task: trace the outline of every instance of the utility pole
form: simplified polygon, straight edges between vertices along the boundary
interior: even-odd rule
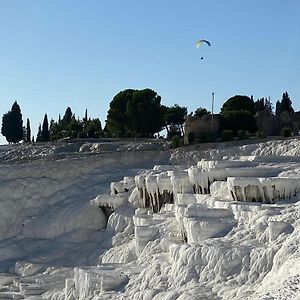
[[[213,111],[214,107],[214,97],[215,93],[213,91],[212,96],[212,116],[211,121],[212,131],[212,135],[214,132],[214,115]]]

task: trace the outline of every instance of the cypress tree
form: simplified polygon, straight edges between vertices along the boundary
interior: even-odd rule
[[[65,112],[65,116],[64,114],[63,120],[65,124],[70,124],[73,114],[71,108],[69,107],[68,106]]]
[[[42,140],[42,133],[41,124],[39,124],[38,131],[37,133],[36,142],[41,142]]]
[[[49,126],[48,121],[47,114],[45,114],[42,127],[41,133],[41,137],[42,141],[50,141]]]
[[[84,122],[87,122],[88,118],[87,115],[87,110],[86,108],[85,113]]]
[[[11,111],[3,115],[2,122],[2,126],[1,131],[2,135],[6,137],[6,140],[10,143],[17,143],[22,140],[24,136],[22,116],[20,107],[17,103],[16,100],[12,106]]]
[[[26,133],[26,142],[30,142],[31,140],[31,133],[30,122],[28,118],[27,118]]]

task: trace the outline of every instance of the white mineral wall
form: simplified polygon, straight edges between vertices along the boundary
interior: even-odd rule
[[[115,209],[121,206],[127,202],[128,198],[129,195],[126,193],[118,193],[120,194],[113,195],[109,194],[105,194],[99,195],[94,199],[90,201],[91,206],[98,207],[109,207]]]
[[[227,235],[230,230],[232,229],[236,222],[233,218],[220,218],[198,217],[183,217],[183,225],[187,239],[188,244],[199,243],[207,239],[221,237]]]
[[[167,173],[171,176],[171,183],[173,187],[173,192],[176,193],[193,193],[193,187],[191,182],[189,176],[188,172],[183,170],[179,170],[181,171],[171,171]]]
[[[274,203],[280,200],[288,200],[294,198],[300,190],[300,179],[298,178],[275,177],[267,178],[253,178],[233,177],[229,177],[227,180],[229,189],[231,193],[236,201],[251,201],[267,203]]]
[[[145,177],[145,184],[147,191],[153,198],[158,195],[159,191],[157,179],[157,175],[149,175]]]
[[[201,204],[188,204],[184,212],[184,216],[187,217],[199,217],[216,218],[220,218],[233,217],[232,211],[228,209],[218,208],[208,208],[207,205]]]
[[[126,176],[121,181],[117,182],[111,182],[110,186],[111,194],[115,194],[127,192],[131,190],[135,187],[135,183],[134,178]]]
[[[35,253],[44,253],[35,261],[44,269],[53,259],[58,265],[62,260],[67,265],[72,265],[76,262],[85,264],[94,263],[97,256],[96,250],[102,242],[105,234],[101,230],[105,228],[107,220],[100,208],[91,206],[89,201],[98,195],[107,192],[110,183],[122,179],[127,187],[132,184],[132,176],[136,174],[138,170],[152,167],[154,163],[162,163],[167,161],[167,155],[160,155],[145,151],[139,154],[133,153],[109,153],[85,157],[75,155],[70,158],[62,159],[58,156],[43,159],[5,164],[1,163],[0,174],[0,271],[7,271],[10,267],[13,271],[16,260],[30,262],[29,257],[34,257]],[[114,220],[114,227],[120,230],[124,227],[124,219]]]
[[[164,172],[157,175],[158,189],[160,194],[161,194],[165,191],[172,193],[173,191],[172,183],[171,182],[171,177],[166,173]]]
[[[123,204],[114,209],[113,213],[109,216],[106,227],[107,232],[108,231],[112,231],[115,233],[122,232],[126,232],[126,234],[133,234],[134,229],[133,222],[134,211],[135,211],[134,207],[131,203],[127,202]]]
[[[218,169],[230,168],[245,167],[252,167],[257,165],[251,161],[235,160],[202,160],[197,163],[197,167],[199,167],[203,169],[203,170]]]
[[[253,167],[245,168],[247,167],[233,168],[225,168],[204,170],[204,169],[197,167],[190,167],[188,170],[190,181],[194,187],[195,192],[201,194],[210,194],[210,186],[213,182],[218,181],[225,181],[229,177],[253,177],[272,176],[277,175],[280,171],[276,168],[257,168]]]

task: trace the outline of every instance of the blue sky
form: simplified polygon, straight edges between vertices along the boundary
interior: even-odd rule
[[[211,92],[215,93],[215,112],[219,111],[223,103],[230,97],[237,94],[253,95],[254,99],[270,96],[273,103],[280,99],[284,91],[289,91],[295,110],[300,110],[300,60],[296,55],[300,53],[300,0],[212,0],[208,1],[194,0],[96,0],[52,0],[44,1],[18,0],[0,0],[0,112],[1,116],[9,110],[16,99],[22,110],[24,125],[29,117],[31,126],[34,135],[46,112],[50,118],[57,120],[59,114],[63,115],[68,105],[77,116],[83,118],[86,107],[90,117],[99,117],[104,125],[110,101],[119,91],[129,88],[141,89],[148,87],[154,89],[162,98],[162,104],[170,106],[176,103],[187,107],[190,112],[201,106],[211,110]],[[195,41],[204,38],[209,40],[213,46],[204,45],[199,49],[195,47]],[[0,142],[6,141],[1,135]]]

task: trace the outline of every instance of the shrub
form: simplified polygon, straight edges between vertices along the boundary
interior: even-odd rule
[[[221,133],[221,137],[222,141],[232,141],[234,136],[233,131],[234,130],[223,130]]]
[[[95,138],[100,138],[104,137],[103,131],[96,131],[95,134]]]
[[[246,137],[248,139],[253,135],[247,130],[245,131]]]
[[[199,143],[205,143],[206,141],[206,133],[201,133],[198,135],[198,139],[197,139]]]
[[[258,132],[257,130],[256,137],[260,139],[266,138],[266,135],[264,131],[259,130]]]
[[[180,138],[181,134],[181,133],[179,129],[175,127],[174,127],[168,132],[167,137],[168,139],[172,139],[174,136],[179,136]]]
[[[291,134],[291,130],[289,128],[285,127],[286,128],[282,128],[281,132],[281,136],[285,137],[289,137],[293,134]]]
[[[188,144],[194,144],[195,140],[196,136],[195,138],[195,133],[193,132],[189,132],[188,137]]]
[[[176,135],[172,137],[171,142],[171,148],[174,149],[180,147],[182,144],[180,137],[181,136]]]
[[[133,132],[131,130],[127,130],[125,133],[125,137],[128,138],[132,138],[133,136]]]
[[[211,132],[207,132],[206,135],[206,142],[214,142],[215,141],[215,137],[213,133]]]
[[[212,133],[210,132],[203,132],[199,134],[198,139],[199,143],[205,143],[212,142],[214,141],[214,137]]]
[[[246,139],[247,137],[246,132],[243,130],[238,130],[237,135],[240,140]]]
[[[83,138],[87,138],[87,133],[85,132],[78,132],[77,137],[81,139]]]

